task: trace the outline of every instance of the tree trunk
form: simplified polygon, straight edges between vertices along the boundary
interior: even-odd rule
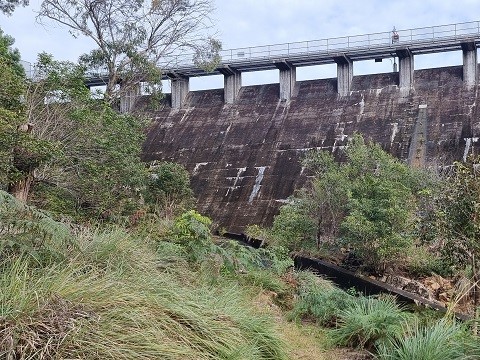
[[[27,201],[30,190],[31,185],[33,181],[33,171],[31,171],[26,177],[14,183],[9,185],[8,192],[13,195],[16,199],[22,202],[26,203]]]
[[[475,256],[473,256],[472,259],[472,268],[474,273],[473,278],[474,285],[473,288],[474,311],[474,315],[473,332],[476,335],[478,335],[478,323],[480,320],[480,299],[479,272],[477,266],[477,260]]]

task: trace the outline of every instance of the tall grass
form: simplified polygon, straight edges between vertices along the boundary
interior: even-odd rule
[[[180,253],[157,251],[156,246],[120,229],[100,230],[83,229],[75,239],[77,246],[64,252],[67,260],[34,267],[27,257],[17,256],[13,261],[4,263],[0,273],[0,358],[23,359],[81,358],[92,359],[285,359],[284,346],[270,318],[257,313],[250,307],[246,292],[233,281],[226,281],[218,288],[209,285],[188,268]],[[163,265],[166,257],[170,265],[167,269]]]
[[[337,323],[337,328],[331,331],[331,338],[333,343],[337,345],[362,348],[370,350],[391,338],[403,333],[402,324],[410,317],[396,302],[394,297],[386,296],[381,298],[371,297],[360,297],[351,302],[346,308],[339,313]]]
[[[299,295],[290,314],[290,318],[295,320],[307,318],[312,319],[318,324],[322,326],[334,326],[341,312],[347,308],[354,299],[351,295],[336,287],[329,281],[321,278],[309,272],[303,272],[298,274],[299,286]]]

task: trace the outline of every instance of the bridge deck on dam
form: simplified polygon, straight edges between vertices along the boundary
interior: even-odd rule
[[[297,67],[333,63],[337,64],[336,92],[341,96],[349,96],[352,87],[354,61],[371,59],[380,60],[384,58],[398,57],[398,78],[396,84],[402,89],[408,90],[414,87],[414,57],[418,54],[461,50],[463,55],[463,80],[466,86],[475,86],[478,80],[477,61],[477,48],[480,44],[480,21],[394,31],[292,43],[270,45],[220,51],[217,67],[210,72],[195,64],[194,56],[184,55],[168,59],[164,58],[164,63],[158,65],[163,69],[163,79],[171,79],[171,108],[182,109],[189,91],[189,78],[193,77],[220,74],[224,75],[224,86],[223,101],[227,104],[235,103],[242,85],[242,73],[246,72],[279,69],[279,87],[277,93],[278,99],[289,101],[295,94]],[[140,82],[120,96],[120,110],[129,113],[141,91]],[[86,80],[87,86],[103,85],[109,77],[101,73],[96,73]]]
[[[414,74],[414,88],[404,92],[398,85],[398,73],[354,76],[348,96],[339,96],[335,79],[298,81],[293,89],[294,95],[288,102],[278,98],[279,84],[272,84],[242,87],[234,104],[225,104],[223,89],[188,92],[183,109],[171,109],[167,99],[162,109],[149,113],[154,121],[148,132],[143,155],[144,160],[172,160],[184,164],[192,175],[192,185],[198,200],[199,210],[213,218],[216,224],[232,232],[242,232],[248,224],[270,224],[279,207],[294,191],[305,183],[306,178],[299,161],[308,149],[323,149],[340,156],[342,148],[348,144],[348,139],[356,132],[362,133],[365,137],[381,144],[384,149],[401,159],[417,166],[447,166],[471,153],[479,150],[480,125],[478,105],[478,86],[467,87],[463,80],[463,66],[418,70]],[[137,103],[136,111],[147,111],[144,106],[146,97]]]
[[[287,62],[293,66],[306,66],[336,63],[336,58],[345,56],[354,61],[390,58],[397,56],[397,52],[407,49],[414,55],[461,50],[463,43],[473,42],[480,47],[480,21],[467,22],[392,31],[297,42],[265,45],[223,50],[219,52],[219,66],[210,72],[195,64],[195,53],[164,57],[158,65],[163,70],[163,79],[166,80],[176,76],[191,77],[225,74],[224,68],[230,68],[240,72],[260,71],[264,70],[277,69],[279,62]],[[106,83],[106,71],[100,69],[91,73],[87,82],[87,86],[98,86]]]
[[[222,67],[229,67],[242,72],[269,70],[278,68],[277,62],[285,61],[297,67],[335,63],[338,56],[346,56],[352,61],[391,58],[397,56],[397,52],[407,48],[413,55],[462,50],[462,43],[480,41],[480,21],[469,22],[419,28],[332,38],[280,44],[275,44],[224,50],[220,51],[220,66],[212,71],[206,71],[194,65],[194,54],[172,57],[162,65],[165,69],[165,79],[172,72],[190,77],[217,74],[223,74]]]

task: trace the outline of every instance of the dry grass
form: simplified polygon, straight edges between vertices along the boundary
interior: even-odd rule
[[[55,357],[63,343],[78,327],[78,322],[84,320],[92,319],[95,315],[65,300],[58,297],[54,297],[45,303],[39,308],[31,316],[27,316],[19,321],[3,319],[0,319],[0,357],[7,359],[51,359]]]

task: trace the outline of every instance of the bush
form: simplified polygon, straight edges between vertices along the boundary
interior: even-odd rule
[[[181,209],[186,207],[192,203],[193,196],[193,192],[190,187],[190,176],[187,170],[181,165],[177,163],[167,162],[162,162],[160,163],[153,163],[150,167],[150,177],[147,183],[147,186],[145,194],[145,199],[148,203],[162,207],[169,207],[173,205]]]
[[[290,202],[280,208],[280,213],[275,217],[271,233],[273,240],[272,242],[277,245],[283,246],[292,251],[297,251],[312,247],[314,247],[316,235],[316,221],[310,217],[308,212],[309,202],[301,198],[293,198]]]
[[[191,261],[202,261],[207,255],[215,250],[215,246],[212,241],[210,229],[211,221],[208,217],[203,216],[194,210],[190,210],[176,218],[170,231],[167,235],[170,240],[184,247],[188,256]]]
[[[388,154],[372,142],[366,143],[360,135],[354,135],[345,151],[346,161],[338,164],[330,153],[323,152],[310,152],[302,163],[313,175],[305,187],[292,198],[280,209],[280,213],[274,220],[272,231],[273,237],[292,250],[310,250],[315,243],[318,249],[323,244],[336,246],[338,250],[342,247],[350,250],[366,265],[375,270],[385,270],[386,263],[393,264],[401,262],[413,243],[415,226],[414,222],[419,202],[419,194],[431,185],[423,173],[410,168]]]
[[[75,246],[68,227],[62,223],[56,221],[49,216],[49,214],[34,207],[28,206],[17,200],[12,195],[0,190],[0,263],[8,259],[13,256],[23,256],[25,255],[39,263],[43,264],[49,262],[62,260],[67,252],[69,247]]]
[[[428,327],[415,325],[404,329],[404,334],[395,337],[388,342],[379,347],[378,356],[379,359],[400,360],[445,360],[476,359],[480,354],[479,349],[478,340],[468,333],[461,327],[453,322],[443,319],[432,326]]]
[[[363,348],[370,350],[384,342],[389,338],[399,336],[404,332],[402,326],[409,315],[398,306],[393,297],[388,296],[379,298],[373,297],[360,297],[348,304],[346,308],[340,311],[338,315],[337,328],[330,332],[332,342],[336,345]]]

